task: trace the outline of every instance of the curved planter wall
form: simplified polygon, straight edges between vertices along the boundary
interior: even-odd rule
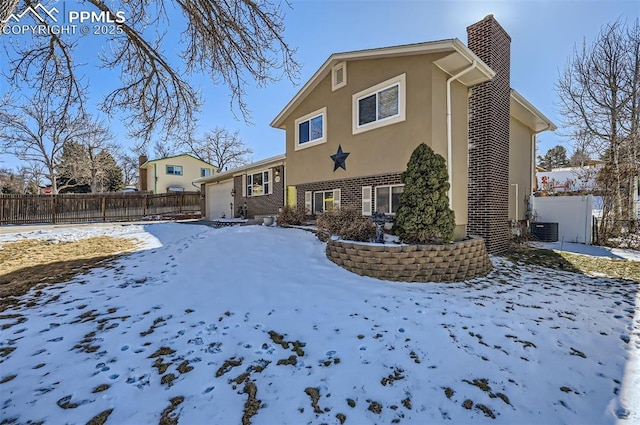
[[[467,240],[443,245],[376,245],[330,239],[327,243],[326,254],[330,260],[348,270],[357,274],[387,280],[413,282],[450,282],[467,280],[488,273],[492,268],[483,239],[476,237]]]

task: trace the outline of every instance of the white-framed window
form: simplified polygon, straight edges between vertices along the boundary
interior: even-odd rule
[[[166,174],[169,175],[175,175],[179,176],[183,175],[183,168],[182,166],[174,165],[166,165]]]
[[[395,214],[398,208],[400,196],[404,189],[404,185],[388,185],[386,186],[377,186],[375,189],[375,211],[379,213],[391,214]]]
[[[247,174],[245,180],[245,190],[246,196],[260,196],[267,195],[272,193],[271,174],[271,169],[251,174]]]
[[[317,215],[321,214],[326,211],[332,211],[340,208],[340,189],[332,189],[334,190],[320,191],[313,192],[312,201],[312,214]]]
[[[342,62],[335,65],[332,69],[332,91],[338,90],[340,88],[346,86],[347,82],[347,69],[346,62]]]
[[[209,168],[201,168],[200,172],[201,176],[202,177],[206,177],[211,175],[211,169]]]
[[[303,149],[309,147],[326,142],[326,128],[327,108],[325,107],[295,120],[295,150]]]
[[[353,134],[355,134],[403,121],[405,120],[406,100],[406,74],[402,74],[398,76],[385,81],[372,87],[352,95]]]

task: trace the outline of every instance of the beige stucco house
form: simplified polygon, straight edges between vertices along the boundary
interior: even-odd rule
[[[139,160],[139,188],[143,191],[150,191],[154,193],[165,193],[173,191],[196,191],[200,190],[199,185],[192,185],[192,181],[198,178],[212,175],[215,171],[215,166],[188,154],[182,154],[153,160],[148,160],[145,156],[141,156]]]
[[[401,176],[415,147],[424,142],[446,159],[451,185],[449,200],[456,217],[456,238],[460,239],[470,234],[482,236],[490,253],[501,252],[508,246],[510,222],[525,220],[528,200],[535,187],[536,134],[557,129],[555,125],[519,93],[510,87],[510,37],[490,14],[467,28],[468,43],[453,39],[332,54],[272,121],[273,127],[285,130],[285,154],[197,180],[193,184],[202,184],[207,200],[204,215],[210,218],[246,206],[247,217],[274,214],[281,205],[302,206],[312,215],[345,205],[357,208],[366,216],[378,211],[393,216],[403,189]],[[251,190],[252,181],[267,182],[270,189]]]
[[[338,206],[350,205],[369,215],[375,211],[393,214],[397,208],[399,195],[402,191],[401,176],[415,147],[423,141],[446,159],[451,183],[450,202],[456,218],[456,237],[461,238],[471,233],[484,237],[490,252],[503,251],[509,242],[509,220],[524,220],[527,201],[535,184],[535,137],[540,131],[555,130],[554,124],[509,85],[510,37],[490,14],[484,19],[468,28],[468,46],[456,38],[445,40],[334,54],[330,56],[272,122],[272,126],[286,131],[286,204],[304,206],[312,215]]]
[[[522,221],[526,219],[527,208],[530,195],[537,190],[536,164],[536,134],[547,130],[555,131],[556,127],[553,123],[521,95],[512,88],[510,96],[510,128],[509,181],[510,185],[508,218],[511,220]]]

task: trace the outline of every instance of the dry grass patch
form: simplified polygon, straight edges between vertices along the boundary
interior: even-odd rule
[[[87,422],[87,425],[102,425],[106,423],[109,416],[112,413],[113,409],[109,409],[100,413],[91,419]]]
[[[571,253],[562,251],[558,252],[551,250],[527,247],[518,247],[506,256],[512,261],[541,266],[559,270],[562,270],[594,276],[599,276],[613,278],[621,278],[640,282],[640,262],[606,257],[598,257]]]
[[[256,415],[262,404],[261,400],[257,399],[257,388],[255,384],[251,381],[247,381],[242,392],[247,393],[248,397],[244,405],[242,420],[242,425],[251,425],[251,418]]]
[[[311,403],[314,413],[319,414],[325,413],[324,412],[319,406],[320,393],[318,388],[310,387],[309,387],[305,389],[305,393],[310,397],[311,401]]]
[[[178,425],[178,418],[174,411],[184,400],[184,396],[178,396],[171,399],[168,407],[163,410],[159,423],[159,425]]]
[[[70,242],[54,242],[45,240],[33,239],[10,242],[6,242],[0,245],[0,300],[0,312],[16,302],[10,298],[25,294],[32,288],[41,284],[52,284],[66,282],[78,275],[97,267],[101,267],[118,258],[121,254],[135,251],[141,242],[134,239],[120,238],[101,236]]]

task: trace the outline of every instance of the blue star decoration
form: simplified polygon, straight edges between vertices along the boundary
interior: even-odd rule
[[[331,154],[331,158],[334,162],[334,172],[339,168],[343,168],[345,171],[346,169],[345,159],[348,157],[350,153],[342,151],[341,145],[339,145],[338,149],[336,154],[332,155]]]

